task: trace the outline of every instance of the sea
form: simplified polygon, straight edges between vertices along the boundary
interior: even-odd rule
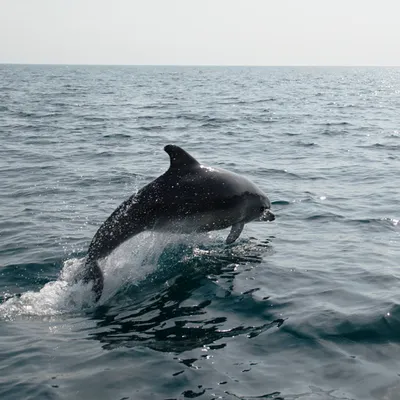
[[[132,400],[215,399],[336,400],[400,399],[400,68],[356,67],[245,67],[1,65],[0,77],[0,400],[50,400],[89,399]],[[145,232],[127,241],[100,263],[105,277],[105,290],[98,304],[94,302],[90,286],[72,279],[82,267],[88,246],[97,229],[119,204],[169,168],[169,156],[162,150],[166,144],[179,145],[205,165],[223,168],[249,178],[269,195],[276,221],[248,223],[236,243],[225,245],[228,230],[188,235]]]

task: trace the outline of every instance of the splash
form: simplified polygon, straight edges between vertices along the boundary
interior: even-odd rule
[[[74,278],[84,266],[85,258],[72,258],[65,261],[58,280],[45,284],[39,291],[29,291],[22,294],[8,298],[4,303],[0,304],[0,318],[13,319],[19,316],[35,316],[42,317],[82,312],[107,303],[120,291],[129,286],[138,285],[150,274],[156,271],[159,259],[166,248],[178,244],[192,245],[199,241],[207,241],[207,235],[184,235],[149,232],[144,232],[121,245],[109,256],[99,263],[104,275],[104,290],[99,302],[95,303],[91,283],[75,282]]]
[[[83,267],[83,259],[70,259],[64,262],[63,269],[58,280],[45,284],[38,292],[34,291],[29,291],[10,298],[0,305],[0,318],[9,319],[14,319],[19,316],[37,316],[41,317],[57,315],[68,313],[73,313],[89,307],[93,304],[93,297],[89,286],[80,282],[76,283],[72,283],[72,279],[65,279],[73,276],[73,272],[78,271],[80,267]]]

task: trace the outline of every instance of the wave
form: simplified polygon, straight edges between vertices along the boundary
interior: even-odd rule
[[[86,115],[88,116],[83,116],[83,118],[85,121],[92,122],[107,122],[108,120],[108,118],[102,117],[94,116]]]
[[[164,103],[147,105],[136,107],[135,107],[136,109],[153,110],[157,110],[168,108],[168,106],[173,106],[178,105],[178,103],[172,102],[168,103]]]
[[[329,332],[320,333],[320,338],[332,341],[342,340],[346,340],[358,343],[372,344],[385,343],[400,343],[400,321],[398,315],[394,316],[389,311],[386,315],[373,318],[369,321],[365,321],[365,317],[361,317],[356,315],[341,322],[334,327],[333,331]]]
[[[330,122],[317,124],[320,126],[330,127],[335,126],[348,126],[353,125],[352,123],[344,121],[340,122]]]
[[[392,150],[396,151],[400,150],[400,145],[386,144],[378,143],[374,143],[376,144],[366,145],[362,145],[356,146],[360,148],[375,149]]]
[[[302,180],[313,180],[311,181],[319,180],[323,180],[328,179],[322,176],[314,176],[300,175],[293,172],[290,172],[285,169],[263,168],[258,168],[256,173],[262,175],[260,176],[266,175],[270,177],[273,176],[282,176],[287,177],[291,179]]]
[[[294,144],[297,146],[304,147],[320,147],[317,143],[313,142],[308,142],[298,141]]]
[[[362,224],[370,224],[379,226],[383,227],[387,227],[391,228],[400,226],[399,225],[399,219],[393,218],[384,217],[384,218],[361,219],[348,219],[347,222],[358,225]]]
[[[275,118],[271,117],[261,116],[246,116],[242,119],[245,120],[247,122],[252,122],[262,124],[272,124],[281,122],[280,119]]]
[[[331,221],[340,220],[344,220],[345,218],[344,216],[332,213],[326,213],[322,214],[314,214],[310,216],[304,218],[305,220],[312,221],[324,221],[326,220]]]
[[[231,100],[226,99],[228,100],[226,101],[222,100],[217,102],[216,104],[227,105],[243,105],[250,104],[248,105],[255,104],[264,103],[277,101],[277,98],[272,97],[270,98],[261,99],[251,100],[237,100],[239,101]]]
[[[137,127],[138,130],[145,131],[158,131],[166,129],[166,127],[164,126],[158,125],[155,125],[151,126],[141,126]]]
[[[384,218],[349,218],[342,215],[331,212],[324,213],[314,214],[304,217],[304,220],[313,221],[340,221],[344,224],[359,226],[365,225],[367,224],[374,225],[378,227],[392,228],[400,226],[399,219],[383,217]]]
[[[16,114],[16,116],[24,118],[29,118],[36,117],[37,115],[37,114],[33,112],[23,111],[18,111]]]
[[[268,176],[272,175],[273,176],[282,175],[295,179],[303,179],[300,175],[293,173],[283,169],[265,168],[258,168],[257,170],[257,174],[264,175],[268,175]]]
[[[45,119],[49,119],[64,116],[64,113],[59,111],[49,112],[29,112],[19,111],[17,114],[18,117],[33,119],[41,119],[39,120]]]
[[[174,118],[181,119],[185,119],[191,121],[207,122],[212,123],[220,124],[233,122],[237,122],[239,120],[236,118],[226,118],[212,117],[208,115],[191,114],[187,114],[183,113],[178,115]]]
[[[128,134],[116,133],[114,134],[107,134],[103,135],[103,138],[122,139],[131,139],[132,137],[132,136]]]
[[[275,206],[276,205],[290,205],[291,203],[290,201],[282,200],[278,200],[276,201],[272,201],[271,204]]]
[[[329,346],[330,343],[350,343],[367,344],[400,343],[400,306],[397,304],[380,304],[379,309],[373,310],[373,305],[371,304],[371,309],[366,312],[350,313],[337,311],[332,309],[326,309],[317,314],[318,321],[313,321],[311,317],[309,323],[302,326],[296,326],[288,324],[284,324],[283,330],[298,338],[302,338],[308,341],[323,340]],[[342,292],[341,295],[345,297],[347,292]],[[323,326],[323,329],[318,329]]]

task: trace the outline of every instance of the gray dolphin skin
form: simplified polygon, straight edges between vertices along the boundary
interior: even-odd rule
[[[241,234],[244,224],[254,220],[273,221],[275,217],[270,210],[271,204],[266,194],[253,183],[244,177],[222,169],[204,166],[179,146],[167,145],[164,149],[170,157],[170,167],[165,173],[144,187],[120,205],[98,229],[89,247],[84,269],[79,277],[86,283],[92,281],[97,302],[103,292],[103,275],[97,261],[107,256],[125,241],[141,232],[148,230],[184,233],[205,232],[232,227],[225,243],[233,243]]]

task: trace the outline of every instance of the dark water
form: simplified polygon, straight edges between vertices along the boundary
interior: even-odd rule
[[[399,177],[400,161],[400,69],[356,68],[215,68],[18,66],[0,65],[0,302],[0,399],[13,399],[396,399],[400,398],[400,245]],[[250,177],[269,194],[277,219],[272,223],[249,223],[234,246],[225,246],[226,231],[200,236],[175,236],[147,233],[130,240],[101,264],[105,274],[105,291],[99,305],[92,304],[88,287],[70,284],[73,273],[80,268],[89,243],[99,224],[128,196],[168,168],[168,157],[161,148],[170,142],[181,145],[206,164],[223,167]]]

